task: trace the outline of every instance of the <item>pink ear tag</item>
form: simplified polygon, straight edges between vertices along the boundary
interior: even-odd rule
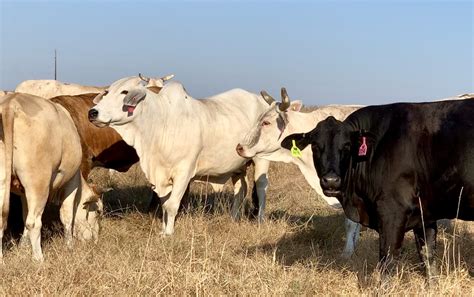
[[[359,156],[366,156],[367,152],[367,149],[366,138],[364,135],[362,138],[362,143],[359,148],[358,155]]]

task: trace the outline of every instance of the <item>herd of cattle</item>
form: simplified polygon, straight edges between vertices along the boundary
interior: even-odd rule
[[[405,231],[414,230],[418,251],[426,267],[433,267],[438,219],[474,220],[474,100],[474,96],[468,94],[432,103],[400,103],[376,106],[326,106],[307,113],[301,112],[302,102],[290,100],[283,87],[279,103],[264,91],[257,95],[238,88],[201,100],[193,99],[181,84],[171,80],[173,75],[157,78],[140,76],[121,79],[104,88],[82,86],[51,81],[25,81],[13,92],[0,92],[0,112],[2,120],[1,141],[0,200],[1,206],[0,241],[7,225],[11,192],[21,197],[24,225],[21,242],[31,241],[33,259],[43,260],[40,238],[43,211],[48,200],[60,204],[60,219],[64,226],[66,243],[71,246],[73,239],[97,241],[102,203],[95,188],[86,182],[92,167],[100,166],[124,172],[138,161],[160,202],[163,212],[163,234],[172,235],[179,204],[190,182],[194,180],[207,180],[215,191],[222,191],[224,185],[230,178],[234,186],[234,198],[230,215],[237,220],[248,186],[246,170],[250,161],[255,165],[252,197],[258,222],[263,222],[270,161],[296,164],[309,184],[330,206],[343,209],[346,216],[346,244],[342,256],[349,257],[354,251],[362,224],[379,232],[379,255],[382,263],[387,264],[399,254]]]

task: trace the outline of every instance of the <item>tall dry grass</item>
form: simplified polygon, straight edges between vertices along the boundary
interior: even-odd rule
[[[209,212],[203,200],[214,197],[203,184],[193,184],[190,196],[177,221],[176,232],[172,237],[162,237],[158,234],[161,228],[160,219],[154,221],[144,212],[152,194],[141,173],[136,167],[126,174],[115,174],[110,178],[105,170],[96,170],[91,178],[103,187],[113,189],[104,196],[107,211],[102,226],[100,242],[96,245],[77,243],[73,250],[67,250],[59,233],[48,232],[43,243],[46,262],[40,264],[30,261],[30,250],[10,245],[5,254],[5,263],[0,270],[0,295],[156,295],[162,294],[185,295],[376,295],[474,296],[474,223],[460,223],[454,236],[449,229],[439,233],[439,258],[443,265],[442,274],[437,284],[430,286],[425,281],[411,233],[406,235],[401,271],[387,282],[380,283],[374,270],[378,257],[378,235],[371,230],[363,231],[356,254],[348,262],[339,258],[344,242],[343,214],[327,208],[306,183],[295,166],[281,164],[271,164],[267,209],[267,221],[261,226],[245,218],[236,223],[231,221],[228,209],[231,197],[231,189],[215,198],[215,207]]]

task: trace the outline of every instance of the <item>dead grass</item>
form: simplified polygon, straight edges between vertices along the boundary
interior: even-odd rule
[[[387,283],[380,285],[374,272],[378,253],[377,234],[370,230],[362,232],[361,241],[354,257],[347,262],[339,258],[344,242],[343,215],[328,208],[318,199],[294,166],[273,163],[270,173],[266,223],[259,226],[252,220],[244,219],[237,223],[231,221],[228,211],[230,192],[216,198],[216,206],[212,212],[206,211],[203,200],[206,196],[206,186],[195,184],[192,188],[190,201],[178,217],[175,236],[163,238],[159,235],[161,220],[152,221],[148,215],[142,212],[148,204],[151,194],[141,172],[135,167],[127,174],[115,174],[110,178],[105,170],[94,171],[92,178],[105,188],[114,188],[104,196],[108,211],[103,221],[100,241],[97,245],[77,243],[73,250],[68,250],[59,234],[49,234],[43,245],[46,259],[43,265],[30,261],[30,250],[13,247],[5,251],[5,263],[0,272],[0,295],[156,295],[160,294],[189,295],[378,295],[474,296],[473,270],[474,262],[474,224],[462,222],[458,231],[454,251],[452,229],[439,234],[439,256],[444,265],[442,275],[436,285],[431,287],[426,283],[421,268],[417,267],[417,257],[412,235],[407,233],[404,250],[403,269]]]

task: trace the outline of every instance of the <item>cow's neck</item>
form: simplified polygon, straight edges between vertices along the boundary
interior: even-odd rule
[[[182,127],[187,125],[185,122],[188,117],[183,116],[190,111],[187,102],[170,102],[165,98],[154,93],[148,92],[146,99],[142,101],[135,111],[139,113],[134,120],[128,124],[114,127],[120,134],[126,143],[134,147],[140,159],[140,164],[148,178],[151,168],[145,168],[146,164],[154,163],[146,159],[151,157],[156,161],[161,161],[162,165],[166,165],[167,159],[180,158],[179,154],[182,153],[176,146],[183,143],[176,143],[178,137],[183,137],[182,132]]]
[[[356,160],[355,156],[351,157],[350,165],[345,177],[344,196],[341,203],[347,216],[352,220],[361,223],[362,225],[377,229],[377,221],[368,220],[369,218],[374,219],[378,216],[372,215],[375,210],[374,197],[378,194],[374,187],[376,176],[373,176],[373,162],[373,157],[377,147],[371,147],[368,151],[368,155],[366,160]],[[372,143],[378,143],[380,133],[383,133],[384,128],[378,125],[372,126],[372,119],[367,116],[362,119],[354,118],[344,122],[350,125],[352,131],[357,132],[362,130],[369,131],[375,139]]]

